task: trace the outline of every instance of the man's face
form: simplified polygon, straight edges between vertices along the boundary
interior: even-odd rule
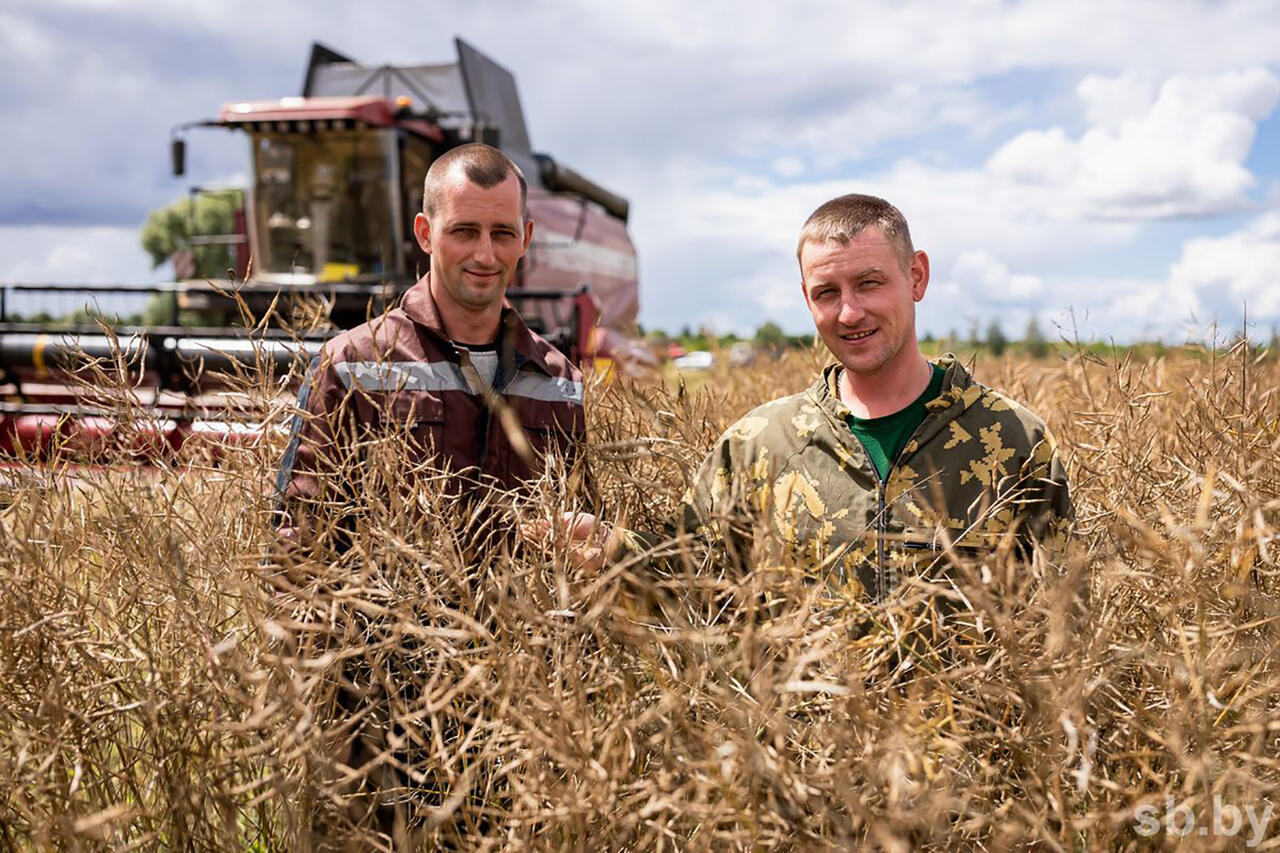
[[[414,223],[415,235],[423,251],[431,255],[431,277],[433,294],[438,301],[444,300],[465,311],[482,312],[501,301],[531,240],[533,223],[522,216],[518,181],[513,174],[494,187],[485,189],[469,181],[458,168],[447,179],[432,215],[418,213]]]
[[[859,375],[872,376],[918,353],[915,335],[915,303],[923,299],[929,278],[928,257],[922,252],[915,252],[906,271],[895,247],[877,226],[867,227],[845,246],[835,242],[819,244],[806,241],[800,254],[802,288],[817,329],[829,349],[847,370]]]

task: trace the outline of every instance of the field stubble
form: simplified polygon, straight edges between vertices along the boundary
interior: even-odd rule
[[[695,392],[674,384],[619,383],[590,395],[592,501],[575,474],[547,475],[533,499],[491,494],[480,507],[448,501],[426,480],[408,498],[396,497],[407,476],[395,435],[369,444],[351,482],[359,499],[336,509],[309,556],[273,554],[271,479],[279,446],[245,447],[214,464],[163,465],[154,477],[34,475],[7,485],[0,534],[0,844],[15,849],[301,849],[323,836],[388,848],[422,845],[603,849],[816,848],[869,844],[894,849],[1042,845],[1049,849],[1148,846],[1178,839],[1138,835],[1135,808],[1183,802],[1205,821],[1215,796],[1241,807],[1274,799],[1280,776],[1280,667],[1275,534],[1280,513],[1280,365],[1236,351],[1200,359],[981,361],[976,374],[1042,413],[1055,432],[1072,479],[1078,522],[1069,552],[1019,565],[1001,557],[956,566],[950,591],[921,585],[886,605],[830,601],[801,569],[753,555],[704,554],[696,543],[672,542],[657,561],[622,563],[585,577],[555,542],[548,550],[514,547],[510,535],[469,523],[480,512],[521,519],[591,504],[633,527],[661,530],[714,436],[752,405],[805,386],[821,364],[816,352],[719,375]],[[1240,838],[1199,838],[1201,844],[1239,844]]]

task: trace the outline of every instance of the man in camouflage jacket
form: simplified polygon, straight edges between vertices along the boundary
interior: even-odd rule
[[[970,554],[992,549],[1006,533],[1014,533],[1023,544],[1043,538],[1072,513],[1065,474],[1046,424],[1019,403],[974,381],[952,355],[936,362],[944,370],[941,393],[926,404],[927,414],[882,479],[848,424],[852,412],[838,394],[839,365],[829,366],[812,386],[801,393],[771,401],[749,412],[722,435],[700,468],[686,500],[686,514],[695,525],[748,514],[767,517],[795,553],[853,595],[880,600],[906,576],[917,574],[947,549]]]
[[[761,521],[773,527],[793,556],[812,566],[829,584],[880,601],[906,577],[937,563],[944,553],[985,551],[1009,539],[1025,548],[1057,531],[1072,512],[1065,473],[1044,421],[1013,400],[974,381],[951,355],[931,364],[920,352],[915,331],[915,304],[923,300],[929,281],[929,257],[913,247],[905,218],[892,204],[871,196],[845,195],[823,204],[806,220],[797,248],[803,294],[820,336],[837,359],[807,391],[759,406],[728,429],[704,461],[685,500],[684,528],[716,533],[722,541],[742,543],[744,528]],[[582,514],[561,518],[585,566],[599,565],[607,554],[643,548],[653,537],[601,524]]]

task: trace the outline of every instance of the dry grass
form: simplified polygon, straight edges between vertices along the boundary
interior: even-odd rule
[[[620,564],[593,578],[573,570],[562,549],[522,550],[470,523],[478,508],[445,500],[425,481],[406,499],[397,491],[408,476],[394,437],[371,448],[354,485],[362,500],[336,510],[351,546],[339,551],[321,534],[309,559],[270,560],[274,445],[241,449],[215,465],[195,459],[163,464],[155,476],[25,477],[7,487],[0,527],[0,842],[14,849],[301,849],[321,834],[365,845],[563,849],[930,848],[1102,848],[1174,843],[1135,834],[1134,807],[1184,801],[1206,822],[1214,795],[1241,807],[1275,797],[1280,726],[1276,538],[1280,508],[1280,365],[1235,353],[1145,362],[980,362],[978,377],[1026,401],[1053,425],[1069,465],[1079,517],[1074,551],[1058,564],[959,566],[963,598],[937,627],[924,587],[891,606],[837,606],[793,567],[749,560],[736,566],[677,542],[657,565]],[[591,402],[592,461],[601,507],[634,527],[659,528],[713,437],[750,405],[806,385],[819,363],[808,355],[723,376],[696,393],[644,384],[600,390]],[[531,500],[491,494],[482,510],[508,520],[586,503],[550,476]]]

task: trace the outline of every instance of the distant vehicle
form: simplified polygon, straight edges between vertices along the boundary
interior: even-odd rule
[[[684,371],[700,371],[709,370],[715,365],[715,356],[707,351],[692,351],[675,359],[673,363],[676,369]]]
[[[728,357],[730,365],[736,367],[744,367],[752,365],[756,361],[757,355],[757,351],[754,345],[749,342],[744,341],[740,341],[733,344],[730,349]]]

